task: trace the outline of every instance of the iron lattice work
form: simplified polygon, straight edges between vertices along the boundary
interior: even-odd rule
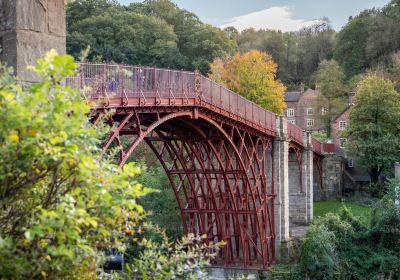
[[[221,123],[221,119],[204,111],[194,111],[190,108],[182,108],[174,112],[163,113],[153,112],[152,108],[126,108],[116,110],[110,119],[114,128],[103,148],[104,153],[111,147],[119,147],[119,165],[123,166],[137,146],[142,142],[147,143],[162,165],[168,177],[176,197],[182,220],[184,231],[207,236],[206,242],[225,241],[216,265],[268,268],[275,261],[274,208],[274,193],[272,175],[272,138],[240,126]],[[99,114],[105,111],[99,110]]]
[[[250,101],[197,73],[145,67],[81,63],[78,74],[68,79],[67,84],[80,89],[84,97],[91,102],[93,122],[97,122],[104,114],[111,115],[109,122],[114,128],[105,143],[102,152],[106,153],[110,147],[119,147],[119,166],[123,166],[140,143],[147,143],[161,163],[169,179],[177,200],[185,232],[189,232],[206,235],[208,241],[222,241],[226,242],[216,263],[226,266],[268,268],[275,260],[275,248],[273,154],[272,142],[277,133],[276,120],[277,116]],[[303,130],[293,125],[288,125],[288,136],[295,149],[301,173],[301,151],[303,147]],[[314,153],[321,154],[322,149],[320,143],[313,138]]]

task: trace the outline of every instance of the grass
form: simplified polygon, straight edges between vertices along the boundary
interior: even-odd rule
[[[322,201],[314,203],[314,217],[321,217],[329,213],[339,213],[343,206],[347,207],[354,215],[360,217],[363,222],[369,223],[371,219],[371,209],[370,207],[353,202],[334,200],[329,201]]]

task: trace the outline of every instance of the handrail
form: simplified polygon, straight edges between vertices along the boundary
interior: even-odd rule
[[[272,134],[276,134],[276,115],[251,101],[204,76],[197,72],[193,72],[160,68],[119,64],[101,64],[86,62],[78,63],[79,69],[78,73],[74,76],[68,78],[67,82],[70,86],[84,89],[84,97],[91,99],[102,99],[105,95],[109,99],[117,97],[122,99],[125,105],[129,98],[137,98],[141,100],[140,104],[146,105],[147,100],[156,100],[154,105],[158,105],[161,99],[167,99],[174,104],[176,100],[181,99],[185,100],[185,105],[189,99],[197,100],[207,106],[211,106],[217,108],[227,114],[254,126],[258,129],[267,131]],[[295,125],[288,123],[288,137],[299,144],[303,145],[303,132],[301,128]],[[313,138],[312,143],[316,152],[321,153],[321,143],[317,140]],[[197,83],[200,83],[200,88],[197,88]]]

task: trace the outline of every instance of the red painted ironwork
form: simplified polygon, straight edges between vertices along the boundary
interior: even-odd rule
[[[316,139],[315,138],[311,138],[311,143],[313,147],[313,151],[318,154],[321,155],[322,153],[322,143]]]
[[[268,268],[275,261],[274,190],[272,154],[273,140],[276,136],[276,115],[247,100],[196,72],[189,72],[137,66],[81,63],[77,75],[68,79],[67,83],[73,87],[80,88],[84,97],[92,102],[92,122],[96,123],[104,116],[108,116],[108,122],[114,127],[103,147],[102,154],[106,153],[110,148],[117,148],[119,153],[119,165],[122,167],[139,144],[145,142],[153,151],[162,165],[169,179],[178,203],[185,231],[206,235],[209,241],[225,241],[226,245],[222,250],[217,262],[229,266]],[[288,124],[288,135],[291,142],[289,150],[294,151],[298,162],[301,182],[303,135],[303,131],[295,125]],[[321,148],[314,139],[313,144],[318,154]]]
[[[221,124],[221,118],[204,110],[200,110],[196,113],[189,107],[172,109],[168,112],[156,112],[144,107],[124,107],[111,110],[103,108],[104,111],[112,112],[111,120],[114,128],[103,148],[103,153],[114,146],[119,152],[119,165],[123,166],[135,148],[142,142],[146,142],[160,161],[169,179],[175,194],[181,214],[182,222],[185,231],[200,234],[206,234],[207,241],[223,241],[227,242],[215,263],[227,266],[266,268],[275,262],[274,193],[271,166],[267,161],[267,156],[272,157],[272,137],[254,133],[252,129],[235,125]]]
[[[318,181],[320,189],[322,189],[324,188],[323,183],[322,163],[322,156],[320,154],[316,154],[315,156],[314,154],[313,161],[314,167],[317,171],[318,175],[318,178],[316,178]]]
[[[335,145],[332,143],[323,143],[323,153],[331,153],[329,154],[335,153]]]
[[[288,134],[288,135],[290,139],[298,144],[298,145],[303,146],[304,141],[303,130],[299,127],[293,124],[289,123],[287,124]]]

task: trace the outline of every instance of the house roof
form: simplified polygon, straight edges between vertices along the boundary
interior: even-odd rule
[[[339,118],[348,110],[353,106],[350,104],[347,106],[346,107],[340,114],[339,114],[333,119],[333,123],[334,122]]]
[[[286,102],[295,102],[299,100],[302,93],[299,91],[289,91],[285,93],[285,97],[284,98]]]
[[[357,182],[370,182],[370,176],[353,176],[354,180]]]

